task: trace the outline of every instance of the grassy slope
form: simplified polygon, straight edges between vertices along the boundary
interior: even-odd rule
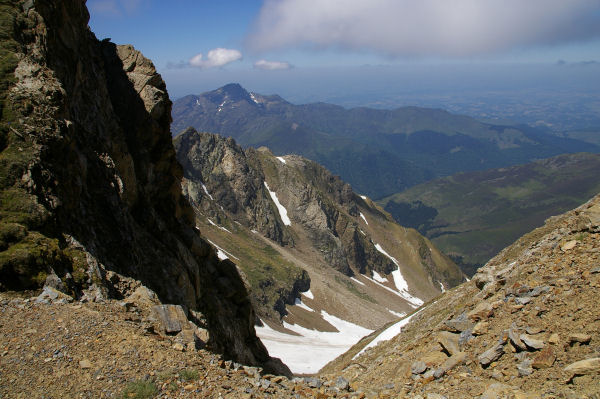
[[[541,225],[547,217],[558,214],[581,204],[600,191],[600,155],[582,153],[560,156],[524,165],[486,171],[460,174],[426,183],[384,199],[379,203],[393,215],[400,224],[409,225],[418,229],[427,236],[440,248],[457,259],[465,271],[470,274],[504,247],[526,232]],[[416,201],[423,203],[417,206]]]

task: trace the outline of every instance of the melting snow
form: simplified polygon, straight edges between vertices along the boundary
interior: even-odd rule
[[[355,359],[367,349],[376,346],[380,342],[389,340],[393,338],[400,333],[403,327],[408,324],[412,317],[418,314],[422,309],[418,311],[394,324],[383,331],[366,346],[352,358]]]
[[[441,290],[441,292],[444,293],[445,291],[444,285],[440,282],[439,283]]]
[[[313,312],[314,312],[314,310],[302,302],[300,298],[296,298],[295,301],[294,305],[295,305],[308,311]]]
[[[224,250],[217,245],[213,242],[207,239],[207,241],[217,249],[217,255],[220,260],[223,260],[231,258],[230,257],[235,259],[238,260],[239,260],[239,258]]]
[[[406,313],[402,312],[396,312],[390,309],[387,309],[390,313],[398,317],[402,317],[406,316]]]
[[[212,219],[207,218],[208,222],[212,225],[227,232],[231,234],[231,231],[230,231],[224,227],[218,225],[211,220]]]
[[[365,278],[379,286],[402,298],[408,302],[410,303],[408,304],[414,307],[412,308],[415,308],[423,304],[423,301],[418,298],[413,297],[409,294],[402,292],[402,293],[382,284],[376,280],[372,279],[365,275],[363,275]]]
[[[284,164],[286,164],[286,161],[283,157],[279,156],[275,158],[279,159],[278,160]]]
[[[305,292],[301,292],[301,295],[303,295],[310,299],[313,299],[314,301],[314,296],[310,289],[309,290]]]
[[[286,208],[280,203],[275,192],[271,191],[266,181],[265,180],[264,184],[271,197],[277,208],[280,214],[280,216],[284,225],[291,225],[291,222],[288,216]]]
[[[213,198],[208,191],[207,188],[204,183],[201,183],[203,189],[206,194],[210,199],[210,200],[214,200]]]
[[[399,262],[395,258],[390,255],[382,248],[380,244],[375,244],[375,248],[380,252],[391,260],[398,268],[391,272],[395,285],[400,293],[400,295],[410,303],[417,306],[421,306],[424,302],[419,298],[412,296],[408,291],[408,285],[406,281],[401,274]]]
[[[196,105],[201,105],[200,101],[198,100],[200,99],[196,99]]]
[[[369,224],[367,220],[363,214],[364,213],[360,212],[360,216],[364,221],[367,225]]]
[[[253,101],[257,104],[259,104],[259,103],[256,98],[254,94],[252,93],[250,93],[250,96]]]
[[[381,276],[377,271],[373,270],[372,272],[373,276],[373,279],[378,282],[383,283],[389,282],[387,278]]]
[[[350,277],[350,279],[359,284],[364,286],[365,284],[357,279],[353,277]]]
[[[329,314],[321,310],[321,316],[336,328],[339,332],[323,332],[284,322],[284,327],[301,335],[296,336],[279,332],[272,329],[264,323],[264,327],[255,327],[257,334],[267,348],[271,356],[278,357],[290,368],[292,372],[306,374],[315,373],[330,361],[342,354],[364,336],[370,334],[372,331]]]

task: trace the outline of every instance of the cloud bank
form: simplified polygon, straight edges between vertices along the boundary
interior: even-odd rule
[[[235,61],[242,60],[242,54],[240,51],[233,49],[220,48],[216,48],[211,50],[207,54],[206,59],[204,58],[202,53],[197,54],[189,60],[189,65],[194,67],[205,68],[221,67]]]
[[[318,48],[339,48],[355,50],[369,50],[393,56],[434,56],[457,57],[491,54],[543,45],[551,45],[588,40],[600,37],[600,2],[595,0],[364,0],[265,0],[248,40],[249,47],[259,52],[306,45]]]
[[[262,59],[254,63],[254,67],[258,69],[267,70],[286,70],[291,68],[293,66],[287,62],[273,61],[269,61]]]

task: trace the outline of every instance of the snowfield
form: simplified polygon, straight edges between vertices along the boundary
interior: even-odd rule
[[[412,305],[417,307],[423,305],[423,300],[412,295],[408,291],[408,284],[402,275],[400,269],[399,262],[395,258],[390,255],[382,248],[380,244],[375,244],[375,248],[381,253],[385,256],[389,258],[398,268],[391,273],[396,287],[401,296],[406,300]],[[377,279],[374,274],[374,278]]]
[[[367,225],[369,224],[367,220],[362,212],[360,212],[360,216],[364,221]]]
[[[264,323],[264,327],[255,327],[258,336],[266,347],[271,356],[280,358],[290,369],[295,374],[310,374],[318,372],[325,364],[342,354],[363,337],[371,333],[372,331],[329,314],[321,310],[321,316],[338,330],[338,332],[322,332],[305,328],[298,325],[283,323],[284,327],[301,335],[296,336],[276,331]]]
[[[287,210],[279,201],[277,196],[275,192],[271,191],[266,181],[265,180],[264,184],[271,197],[277,208],[280,214],[280,216],[284,225],[291,225],[291,222],[288,216]]]
[[[402,328],[410,322],[411,318],[418,314],[422,309],[418,311],[394,324],[383,331],[374,339],[359,352],[353,357],[353,361],[367,349],[376,346],[380,342],[389,340],[393,338],[401,332]]]

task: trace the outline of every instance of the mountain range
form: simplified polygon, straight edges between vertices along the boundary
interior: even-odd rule
[[[406,107],[390,110],[359,108],[346,109],[336,105],[321,103],[294,105],[275,95],[264,95],[248,92],[238,84],[229,84],[216,90],[197,95],[189,95],[174,101],[172,131],[177,132],[189,127],[234,138],[243,146],[266,146],[277,155],[298,154],[318,162],[351,184],[354,189],[375,199],[379,199],[432,179],[466,171],[482,170],[520,164],[569,152],[599,152],[600,148],[594,144],[549,134],[542,130],[524,125],[508,125],[485,123],[466,116],[456,115],[437,109]]]
[[[459,268],[414,229],[407,229],[397,224],[390,215],[365,196],[354,193],[349,185],[316,163],[296,155],[274,156],[266,147],[242,149],[233,139],[207,133],[199,133],[190,127],[174,139],[177,156],[184,169],[183,190],[195,210],[196,225],[207,240],[218,249],[219,258],[233,260],[247,284],[254,307],[263,324],[288,336],[288,340],[300,329],[310,329],[313,335],[320,333],[333,334],[337,329],[330,319],[332,315],[359,328],[375,329],[412,311],[416,307],[466,280]],[[318,368],[295,364],[291,371],[317,372]],[[340,331],[336,346],[341,348],[344,337]],[[314,350],[314,342],[304,352]],[[276,350],[263,339],[269,350]],[[280,356],[286,362],[285,353]]]

